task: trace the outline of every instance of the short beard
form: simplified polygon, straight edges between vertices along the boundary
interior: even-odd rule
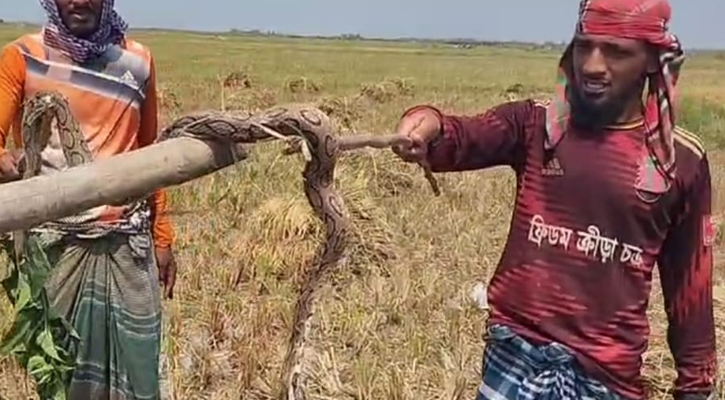
[[[576,88],[573,83],[567,87],[567,96],[570,106],[571,121],[574,126],[588,130],[600,130],[615,123],[622,116],[633,101],[634,98],[641,98],[644,81],[640,84],[636,85],[631,90],[611,99],[604,103],[595,105],[583,97]]]
[[[567,95],[571,111],[571,121],[574,126],[589,130],[598,130],[614,123],[624,111],[627,106],[627,102],[620,98],[610,100],[605,103],[596,105],[583,98],[576,88],[570,86],[567,90]]]

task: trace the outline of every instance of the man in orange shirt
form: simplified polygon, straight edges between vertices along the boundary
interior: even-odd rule
[[[32,229],[29,233],[41,239],[54,270],[45,284],[51,303],[74,327],[81,339],[77,345],[65,344],[66,350],[75,356],[76,363],[67,391],[68,399],[100,400],[121,399],[159,399],[159,362],[161,327],[160,283],[164,284],[166,298],[172,298],[176,269],[172,250],[173,230],[165,212],[166,193],[159,189],[150,199],[124,206],[100,206],[79,214],[73,224],[52,221]],[[0,53],[0,181],[16,177],[18,161],[12,152],[4,150],[8,138],[12,137],[16,147],[22,147],[19,123],[24,100],[39,91],[50,90],[58,92],[68,99],[73,115],[78,121],[90,149],[96,161],[152,144],[157,134],[157,105],[154,60],[148,48],[125,37],[126,24],[114,10],[114,0],[40,0],[49,18],[40,33],[23,36],[4,47]],[[50,146],[43,153],[44,162],[40,174],[51,174],[67,166],[51,154],[58,151]]]

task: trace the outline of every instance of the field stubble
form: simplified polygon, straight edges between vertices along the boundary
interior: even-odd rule
[[[479,379],[484,314],[469,296],[475,285],[491,277],[506,238],[514,193],[513,176],[507,169],[439,175],[443,196],[433,197],[421,171],[396,159],[390,151],[362,151],[343,155],[337,166],[337,183],[353,218],[353,240],[344,263],[323,288],[314,321],[309,398],[342,400],[473,399]],[[302,159],[281,155],[282,145],[273,143],[253,147],[251,157],[235,167],[171,189],[171,208],[179,239],[176,248],[180,269],[175,299],[165,303],[164,390],[169,399],[252,400],[271,399],[278,389],[281,362],[289,333],[300,270],[323,234],[302,193]],[[552,84],[558,54],[508,49],[458,49],[377,43],[243,38],[155,32],[135,35],[154,50],[158,69],[162,126],[186,112],[214,108],[256,110],[288,101],[314,101],[333,117],[341,133],[390,133],[403,109],[418,102],[431,102],[449,111],[472,113],[503,101],[528,96],[547,96]],[[725,112],[718,105],[725,98],[724,59],[702,56],[687,63],[681,83],[684,97],[683,122],[706,139],[710,152],[718,222],[723,220],[723,204],[718,195],[725,189],[725,156],[720,150],[725,132]],[[672,362],[665,341],[666,327],[658,281],[655,274],[650,314],[652,337],[644,362],[652,398],[663,399],[673,377]],[[0,360],[0,396],[11,399],[32,398],[32,384],[10,359]],[[720,348],[725,337],[725,275],[720,256],[723,248],[720,234],[717,243],[716,316]],[[0,332],[8,328],[12,313],[4,297],[0,303]],[[0,29],[0,42],[6,43],[22,30]],[[177,42],[184,40],[185,51],[179,52]]]

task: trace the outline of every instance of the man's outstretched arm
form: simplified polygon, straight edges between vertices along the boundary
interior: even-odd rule
[[[521,101],[501,104],[476,115],[466,116],[445,114],[433,106],[423,105],[414,107],[405,112],[404,117],[413,119],[420,115],[434,115],[438,121],[438,133],[431,141],[427,151],[427,161],[434,172],[465,171],[503,165],[513,166],[515,170],[525,161],[527,140],[526,127],[533,125],[537,107],[533,101]]]

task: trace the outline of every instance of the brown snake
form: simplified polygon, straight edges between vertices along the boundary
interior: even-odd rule
[[[92,154],[80,132],[80,127],[72,114],[66,98],[52,91],[40,91],[29,97],[23,104],[22,130],[23,150],[21,161],[22,179],[28,179],[38,175],[45,160],[41,157],[41,153],[46,152],[48,158],[55,158],[55,167],[72,167],[87,163],[92,162]],[[16,260],[18,264],[25,251],[26,231],[14,231],[13,238]],[[61,222],[68,221],[73,223],[77,218],[73,216],[57,219]],[[51,128],[52,121],[56,122],[56,136]],[[61,153],[64,160],[58,158]]]
[[[291,146],[286,153],[303,152],[307,161],[303,173],[305,194],[310,205],[326,228],[325,239],[305,268],[298,298],[296,303],[292,330],[282,370],[284,388],[279,397],[288,400],[305,400],[303,364],[303,354],[307,339],[317,290],[327,273],[337,265],[345,249],[349,224],[343,199],[334,188],[334,169],[340,151],[364,147],[387,148],[406,140],[400,135],[373,135],[334,138],[330,118],[317,107],[301,104],[274,107],[254,115],[211,112],[197,112],[180,117],[160,133],[157,142],[182,137],[222,141],[230,144],[251,143],[273,139],[283,139]],[[66,100],[56,93],[42,93],[31,98],[26,106],[24,121],[26,159],[27,166],[24,177],[30,177],[37,173],[40,163],[40,155],[50,138],[50,122],[55,117],[59,130],[64,154],[69,167],[90,161],[90,154],[77,123],[70,113]],[[440,192],[430,170],[426,168],[426,176],[436,195]]]
[[[401,135],[368,135],[337,138],[333,136],[330,118],[318,108],[302,104],[275,107],[254,115],[236,115],[214,112],[189,114],[178,119],[161,132],[158,141],[166,140],[181,136],[189,136],[204,140],[223,140],[232,143],[249,143],[277,138],[287,141],[290,146],[286,153],[304,152],[307,162],[303,172],[304,190],[309,203],[326,228],[325,241],[304,270],[304,276],[295,308],[292,332],[284,362],[282,379],[286,390],[280,397],[289,400],[305,400],[303,376],[303,353],[308,336],[316,292],[327,272],[334,268],[343,255],[349,223],[343,200],[334,188],[334,171],[339,151],[365,147],[388,148],[404,140]],[[426,176],[435,194],[439,194],[438,186],[430,171],[426,167]]]

